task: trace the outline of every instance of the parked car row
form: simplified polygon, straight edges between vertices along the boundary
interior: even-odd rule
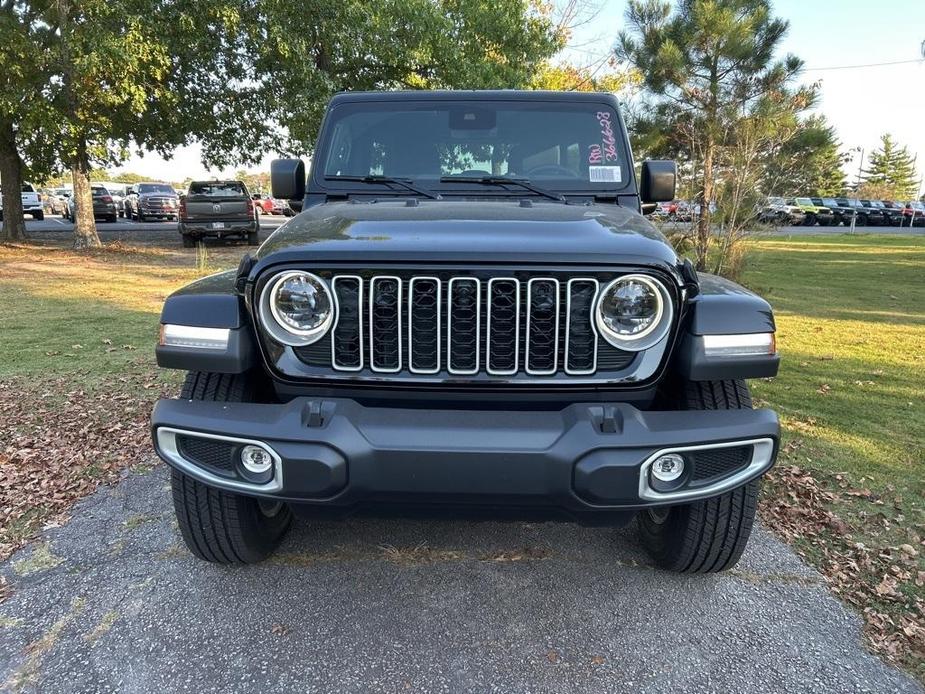
[[[786,198],[771,197],[759,211],[757,217],[761,222],[779,225],[791,225],[820,226],[839,225],[850,226],[853,220],[856,226],[925,226],[925,205],[917,201],[902,204],[888,200],[872,200],[851,198],[807,197]]]

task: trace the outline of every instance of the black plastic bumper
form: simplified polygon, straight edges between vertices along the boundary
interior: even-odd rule
[[[246,494],[322,506],[348,507],[370,503],[456,503],[469,505],[553,507],[576,515],[678,503],[716,495],[761,475],[774,463],[779,437],[778,416],[769,410],[643,412],[629,405],[575,404],[557,412],[428,410],[366,407],[353,400],[297,398],[286,404],[261,404],[160,400],[153,411],[153,435],[158,454],[170,464],[210,485]],[[682,496],[657,494],[641,482],[654,455],[668,450],[718,446],[755,443],[755,456],[747,469]],[[177,437],[209,435],[241,446],[256,441],[271,449],[275,458],[274,477],[265,484],[252,484],[231,472],[231,476],[218,475],[182,456],[177,447]]]

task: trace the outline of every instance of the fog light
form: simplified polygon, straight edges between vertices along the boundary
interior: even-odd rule
[[[253,445],[247,445],[241,451],[241,461],[244,468],[251,473],[260,475],[269,471],[273,463],[273,459],[270,453],[261,447]]]
[[[677,454],[667,454],[657,458],[652,464],[651,469],[651,475],[657,480],[663,482],[671,482],[676,480],[684,473],[684,460],[682,456]]]

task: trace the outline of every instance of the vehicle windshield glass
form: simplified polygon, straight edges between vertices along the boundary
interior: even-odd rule
[[[243,184],[238,182],[195,182],[190,185],[189,192],[189,196],[201,196],[218,198],[237,197],[247,197]]]
[[[35,192],[35,191],[34,187],[30,184],[26,183],[28,184],[23,184],[21,188],[21,192],[26,193],[31,193]]]
[[[137,188],[137,193],[160,193],[167,194],[171,196],[175,195],[173,188],[165,184],[140,184]]]
[[[452,176],[478,177],[501,176],[525,178],[549,190],[593,190],[620,189],[630,180],[623,134],[617,114],[605,104],[497,101],[408,101],[345,103],[333,108],[328,117],[326,145],[319,155],[321,178],[344,176],[386,176],[404,178],[430,190],[452,191],[464,188],[465,183],[440,182],[441,177]],[[343,185],[334,181],[319,181],[323,186]],[[353,182],[351,190],[364,187]]]
[[[883,203],[879,201],[871,201],[871,204],[873,207],[882,208],[884,207]]]
[[[110,194],[107,189],[101,186],[91,186],[92,197],[100,197],[105,196]]]
[[[813,205],[812,201],[808,198],[796,198],[796,203],[800,205],[812,206]]]
[[[829,198],[825,198],[824,197],[823,202],[825,206],[838,206],[838,202],[834,199]]]

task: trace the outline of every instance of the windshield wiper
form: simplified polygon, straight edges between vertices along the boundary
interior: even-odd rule
[[[440,194],[415,185],[410,179],[379,175],[353,176],[347,175],[324,176],[324,180],[345,181],[368,183],[392,184],[401,186],[406,189],[429,198],[439,200],[443,198]]]
[[[561,202],[568,202],[564,195],[541,188],[534,185],[527,178],[514,178],[503,176],[492,176],[442,176],[440,182],[451,182],[453,181],[475,183],[486,185],[499,185],[510,184],[518,186],[536,194]]]

